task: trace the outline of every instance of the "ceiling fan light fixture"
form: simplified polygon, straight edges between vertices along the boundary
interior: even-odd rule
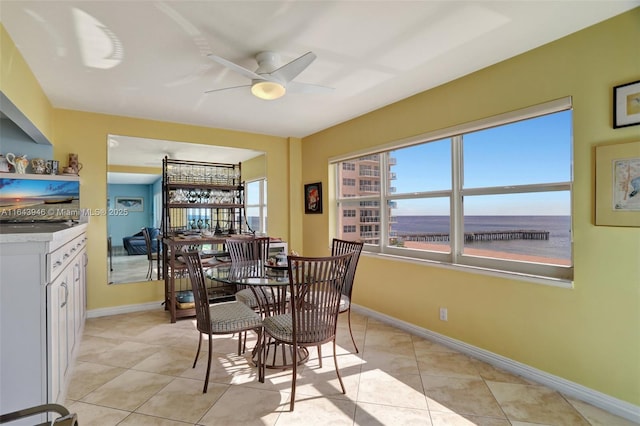
[[[253,84],[251,89],[252,94],[257,97],[264,100],[274,100],[279,98],[283,96],[286,92],[285,86],[277,82],[267,81],[260,81]]]

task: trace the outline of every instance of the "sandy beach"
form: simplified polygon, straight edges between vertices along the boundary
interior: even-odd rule
[[[500,251],[481,249],[466,248],[463,253],[470,255],[503,259],[523,261],[550,264],[562,266],[570,266],[571,264],[570,260],[564,259],[536,256],[511,253]],[[444,252],[449,252],[449,246],[445,244],[438,244],[418,242],[407,241],[403,243],[406,248]]]
[[[8,206],[0,207],[0,220],[5,221],[25,221],[42,220],[73,219],[78,219],[80,213],[79,200],[76,199],[70,202],[60,203],[47,203],[43,202],[23,203],[19,206]]]

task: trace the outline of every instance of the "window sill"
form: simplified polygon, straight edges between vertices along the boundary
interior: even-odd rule
[[[431,260],[414,258],[402,256],[362,251],[363,256],[395,261],[404,262],[413,264],[453,270],[461,272],[472,273],[513,280],[567,289],[574,289],[574,281],[534,275],[477,267],[457,264],[453,264]]]

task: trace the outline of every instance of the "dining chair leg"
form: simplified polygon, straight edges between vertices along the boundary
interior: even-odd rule
[[[336,348],[336,341],[334,337],[333,344],[333,353],[335,368],[343,394],[347,394],[339,371],[337,359]]]
[[[319,367],[322,368],[322,358],[321,345],[318,345],[317,348],[319,364]]]
[[[208,361],[204,384],[203,393],[207,393],[209,379],[212,360],[212,343],[213,337],[210,333],[209,336],[208,351]]]
[[[201,348],[202,338],[202,334],[200,331],[199,335],[199,339],[197,351],[192,368],[195,368],[199,355]]]
[[[356,354],[357,353],[359,353],[359,351],[354,338],[351,326],[351,311],[350,306],[347,312],[348,316],[348,322],[349,330],[351,337],[352,342],[354,346]]]
[[[247,339],[248,331],[243,332],[245,333],[241,333],[244,335],[242,349],[242,353],[245,353],[246,351],[246,343]]]
[[[264,383],[265,379],[266,372],[266,368],[267,352],[268,348],[266,336],[263,331],[259,336],[260,352],[258,360],[259,381]]]
[[[292,345],[293,349],[292,354],[292,365],[293,363],[292,372],[293,376],[292,377],[292,385],[290,405],[290,411],[292,412],[294,411],[295,397],[296,384],[297,374],[297,355],[298,351],[296,345]]]

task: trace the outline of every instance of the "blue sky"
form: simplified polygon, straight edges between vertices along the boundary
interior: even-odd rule
[[[549,115],[464,135],[464,187],[469,188],[561,182],[571,181],[572,157],[571,110]],[[391,155],[398,163],[390,169],[396,174],[396,178],[390,185],[396,188],[396,194],[409,192],[439,190],[448,190],[451,186],[450,141],[448,139],[393,151]],[[570,195],[568,191],[560,192],[534,193],[511,195],[466,197],[465,206],[465,215],[570,215]],[[394,211],[394,215],[409,215],[422,214],[449,215],[448,203],[443,200],[421,200],[416,202],[405,201]]]

